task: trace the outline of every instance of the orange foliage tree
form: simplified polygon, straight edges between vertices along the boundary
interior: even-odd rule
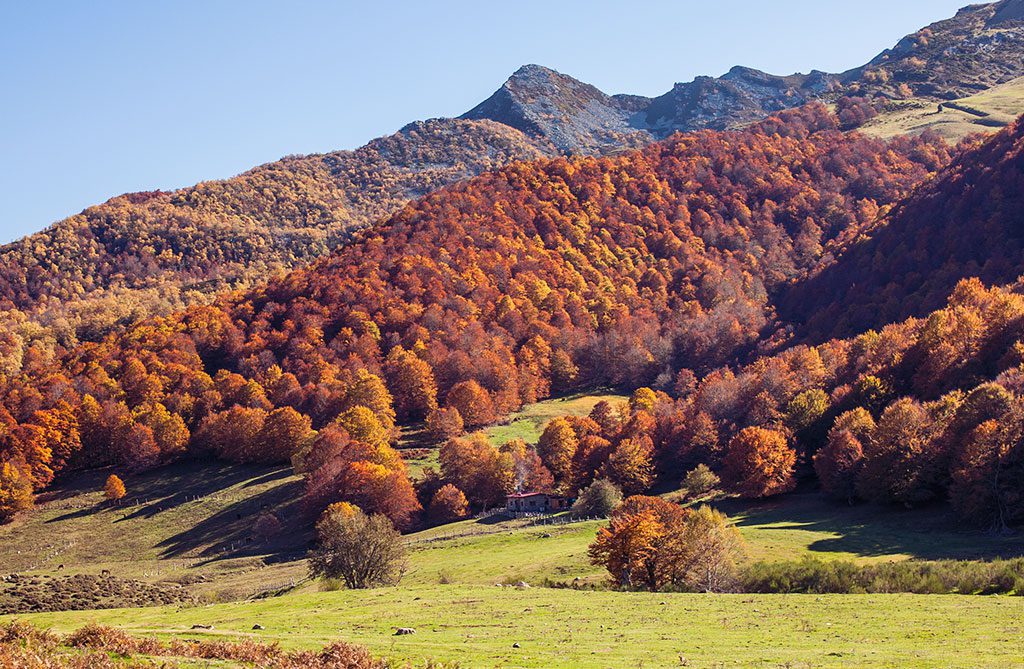
[[[445,484],[433,496],[427,510],[427,517],[432,524],[442,524],[454,522],[465,518],[468,514],[468,502],[466,496],[455,485]]]
[[[109,501],[116,501],[122,499],[126,493],[126,489],[122,480],[116,474],[111,474],[106,479],[104,487],[104,496]]]
[[[738,433],[729,442],[724,462],[723,479],[730,488],[745,497],[765,497],[789,491],[796,485],[793,475],[797,452],[787,444],[786,436],[777,431],[758,427],[748,427]]]

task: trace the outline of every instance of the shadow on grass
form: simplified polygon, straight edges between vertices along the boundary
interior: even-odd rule
[[[189,502],[197,501],[230,487],[258,478],[288,476],[288,469],[277,470],[267,475],[267,467],[231,465],[214,461],[193,461],[172,469],[163,468],[127,481],[128,493],[123,503],[139,507],[124,516],[121,520],[130,520],[140,518],[149,518]]]
[[[731,499],[714,505],[736,520],[738,527],[756,528],[760,531],[802,531],[832,534],[836,536],[814,540],[808,547],[810,551],[822,553],[848,553],[862,557],[878,557],[890,555],[906,555],[922,560],[1011,558],[1024,556],[1024,535],[1004,535],[968,530],[958,526],[956,519],[948,507],[938,505],[919,509],[905,509],[864,504],[852,506],[833,503],[816,492],[790,495],[767,501],[755,502]]]
[[[195,554],[210,560],[272,554],[289,555],[303,553],[311,538],[310,524],[301,509],[302,482],[293,480],[282,482],[267,490],[234,503],[158,544],[163,558]],[[265,541],[255,535],[254,526],[258,517],[265,512],[273,513],[283,525],[277,536]],[[271,481],[281,477],[265,476]]]

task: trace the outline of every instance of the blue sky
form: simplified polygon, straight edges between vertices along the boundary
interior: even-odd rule
[[[157,1],[2,1],[0,11],[0,241],[12,240],[122,192],[186,186],[201,180],[227,177],[284,155],[353,148],[416,119],[458,115],[488,96],[520,65],[533,62],[552,67],[613,93],[662,94],[675,83],[703,74],[720,75],[737,63],[781,74],[812,69],[839,71],[860,65],[908,33],[951,14],[967,0],[861,0],[839,3],[816,0],[649,0],[643,3],[561,0],[505,2],[303,2]]]

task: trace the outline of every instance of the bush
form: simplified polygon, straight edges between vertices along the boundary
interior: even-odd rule
[[[574,517],[607,517],[622,503],[623,495],[619,488],[609,481],[604,479],[600,479],[595,481],[582,492],[572,507],[571,512]]]
[[[253,530],[257,538],[264,542],[269,542],[278,536],[282,530],[282,524],[274,513],[264,512],[259,515],[253,527]]]
[[[118,476],[111,474],[106,480],[104,488],[104,495],[107,500],[112,501],[116,501],[122,499],[126,493],[126,489],[124,483]]]
[[[145,658],[132,659],[132,655],[157,656],[167,659],[185,658],[240,663],[246,666],[271,667],[278,669],[386,669],[390,664],[375,658],[363,647],[337,641],[318,651],[284,651],[276,643],[268,644],[252,640],[234,641],[194,641],[174,640],[164,643],[154,638],[133,636],[120,629],[92,624],[63,637],[15,621],[0,627],[0,667],[26,669],[53,669],[60,667],[71,669],[151,669],[157,665]],[[160,666],[178,666],[174,662]]]
[[[634,496],[627,499],[611,516],[609,526],[600,529],[588,552],[592,564],[604,566],[619,586],[624,589],[675,590],[714,592],[735,590],[737,559],[744,550],[744,543],[739,533],[724,514],[706,506],[691,510],[657,497]]]
[[[825,561],[815,558],[806,558],[800,561],[755,564],[747,568],[741,576],[741,589],[746,592],[757,593],[847,594],[856,593],[974,594],[1021,594],[1021,587],[1024,583],[1024,559],[981,561],[909,561],[863,566],[847,561]]]
[[[708,467],[704,464],[701,464],[686,474],[682,483],[682,489],[686,499],[699,499],[711,494],[716,489],[720,482],[719,477]]]

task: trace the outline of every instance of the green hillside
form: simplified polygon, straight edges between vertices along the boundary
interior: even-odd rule
[[[1024,112],[1024,76],[973,96],[942,104],[941,109],[936,101],[917,98],[893,102],[891,107],[860,129],[867,134],[887,139],[907,134],[919,134],[927,130],[938,132],[948,140],[955,142],[971,134],[992,132],[1009,124]]]

